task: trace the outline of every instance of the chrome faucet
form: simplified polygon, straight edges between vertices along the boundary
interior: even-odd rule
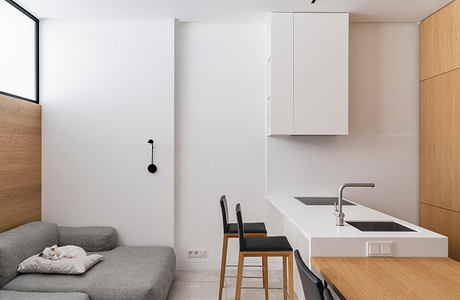
[[[346,183],[341,186],[339,190],[338,200],[338,204],[336,207],[337,217],[337,221],[336,225],[339,226],[344,226],[344,219],[345,215],[343,212],[342,208],[343,194],[343,190],[348,187],[367,187],[371,188],[375,187],[375,183]]]

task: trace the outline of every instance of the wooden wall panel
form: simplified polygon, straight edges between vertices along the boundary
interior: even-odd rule
[[[460,69],[453,71],[420,82],[420,202],[460,212]]]
[[[438,208],[433,206],[421,203],[420,206],[420,226],[428,229],[443,235],[448,236],[450,232],[450,211],[445,209]]]
[[[4,95],[0,95],[0,232],[7,230],[32,221],[41,220],[41,106],[37,104],[15,99]]]
[[[451,212],[451,216],[450,221],[451,221],[450,228],[451,229],[449,237],[449,256],[459,261],[460,261],[460,213],[455,212]]]
[[[443,235],[447,236],[449,240],[449,256],[457,260],[460,260],[460,213],[459,213],[445,209],[432,206],[421,203],[420,206],[420,226],[424,227],[428,229]]]
[[[460,5],[455,1],[450,4],[422,22],[420,25],[420,80],[422,80],[447,72],[460,67]]]
[[[460,3],[454,1],[422,22],[420,26],[420,225],[449,237],[449,256],[460,261]]]

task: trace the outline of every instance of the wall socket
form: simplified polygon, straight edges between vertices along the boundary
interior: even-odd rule
[[[369,256],[390,256],[390,257],[394,255],[394,246],[392,241],[367,241],[366,244],[366,255]]]
[[[203,249],[188,249],[187,252],[187,257],[190,258],[206,258],[207,256],[207,249],[201,248]]]

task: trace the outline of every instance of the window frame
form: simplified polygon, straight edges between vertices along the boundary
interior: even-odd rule
[[[39,104],[39,19],[34,16],[18,4],[12,0],[4,0],[26,16],[35,22],[35,79],[35,96],[36,100],[31,99],[17,95],[5,92],[0,90],[0,94],[11,97]]]

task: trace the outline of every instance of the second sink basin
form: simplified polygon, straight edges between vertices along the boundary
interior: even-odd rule
[[[361,231],[367,231],[390,232],[414,232],[416,231],[412,229],[398,223],[391,221],[345,221],[345,222]]]

